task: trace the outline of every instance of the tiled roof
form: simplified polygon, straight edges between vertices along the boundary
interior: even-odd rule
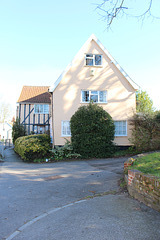
[[[23,86],[20,96],[18,100],[18,103],[22,102],[31,103],[51,103],[51,97],[49,91],[48,93],[49,86]]]

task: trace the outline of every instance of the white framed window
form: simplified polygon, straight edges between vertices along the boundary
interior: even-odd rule
[[[85,57],[85,65],[88,66],[101,66],[102,64],[102,55],[98,54],[86,54]]]
[[[67,136],[71,136],[70,123],[70,121],[62,121],[61,124],[61,135],[67,137]]]
[[[101,103],[107,103],[107,91],[98,91],[86,90],[82,90],[81,93],[81,102],[84,103],[92,102]]]
[[[115,127],[115,136],[127,136],[127,121],[114,121]]]
[[[37,114],[49,114],[49,105],[47,104],[35,104],[34,107],[34,113]]]

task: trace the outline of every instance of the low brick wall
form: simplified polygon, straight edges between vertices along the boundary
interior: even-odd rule
[[[124,163],[124,170],[128,169],[129,166],[132,166],[133,162],[137,159],[136,158],[132,158],[134,157],[130,158],[126,161]]]
[[[126,175],[125,177],[125,181],[126,179],[128,191],[131,196],[137,199],[145,204],[150,207],[160,212],[160,178],[158,178],[152,175],[147,175],[137,170],[128,170],[128,179]],[[128,167],[132,165],[135,159],[133,158],[129,158],[124,164],[124,170],[126,171]]]
[[[160,211],[160,179],[154,176],[148,175],[146,175],[141,172],[137,170],[128,170],[128,183],[127,185],[129,194],[133,197],[137,199],[142,202],[148,206],[153,208],[158,211]]]

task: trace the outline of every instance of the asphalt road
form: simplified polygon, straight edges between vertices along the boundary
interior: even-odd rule
[[[121,192],[118,185],[118,180],[122,177],[123,169],[123,163],[126,159],[125,158],[113,159],[106,159],[83,161],[78,161],[40,164],[31,164],[23,163],[19,157],[11,149],[5,150],[5,162],[0,164],[0,239],[29,240],[82,240],[86,239],[99,240],[160,240],[160,213],[129,197],[127,193]]]

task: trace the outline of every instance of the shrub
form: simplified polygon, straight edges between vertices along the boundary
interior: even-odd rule
[[[12,139],[14,144],[15,142],[15,140],[20,137],[23,136],[27,135],[26,134],[26,132],[24,127],[21,123],[20,125],[20,120],[17,118],[15,122],[13,123],[12,134]]]
[[[131,140],[130,138],[131,143],[135,146],[136,150],[141,151],[147,151],[160,149],[160,128],[159,113],[157,114],[139,113],[141,114],[135,114],[132,120],[131,121],[131,125],[133,126],[132,135]]]
[[[71,128],[71,136],[72,134],[71,140],[73,147],[74,151],[80,154],[83,158],[98,157],[107,157],[111,156],[114,151],[115,148],[113,143],[114,137],[115,128],[114,123],[110,115],[101,107],[96,104],[94,104],[90,103],[89,105],[80,107],[71,118],[70,124]]]
[[[50,137],[46,134],[42,134],[38,135],[32,135],[21,137],[18,138],[15,142],[15,146],[14,150],[20,155],[23,160],[31,162],[36,159],[41,158],[43,158],[49,156],[49,151],[51,148]]]
[[[66,141],[65,145],[61,147],[57,146],[55,146],[55,148],[50,151],[52,156],[51,156],[50,160],[58,161],[61,160],[68,158],[66,159],[76,158],[80,158],[81,156],[81,155],[74,152],[73,149],[73,148],[70,142],[66,139]]]

